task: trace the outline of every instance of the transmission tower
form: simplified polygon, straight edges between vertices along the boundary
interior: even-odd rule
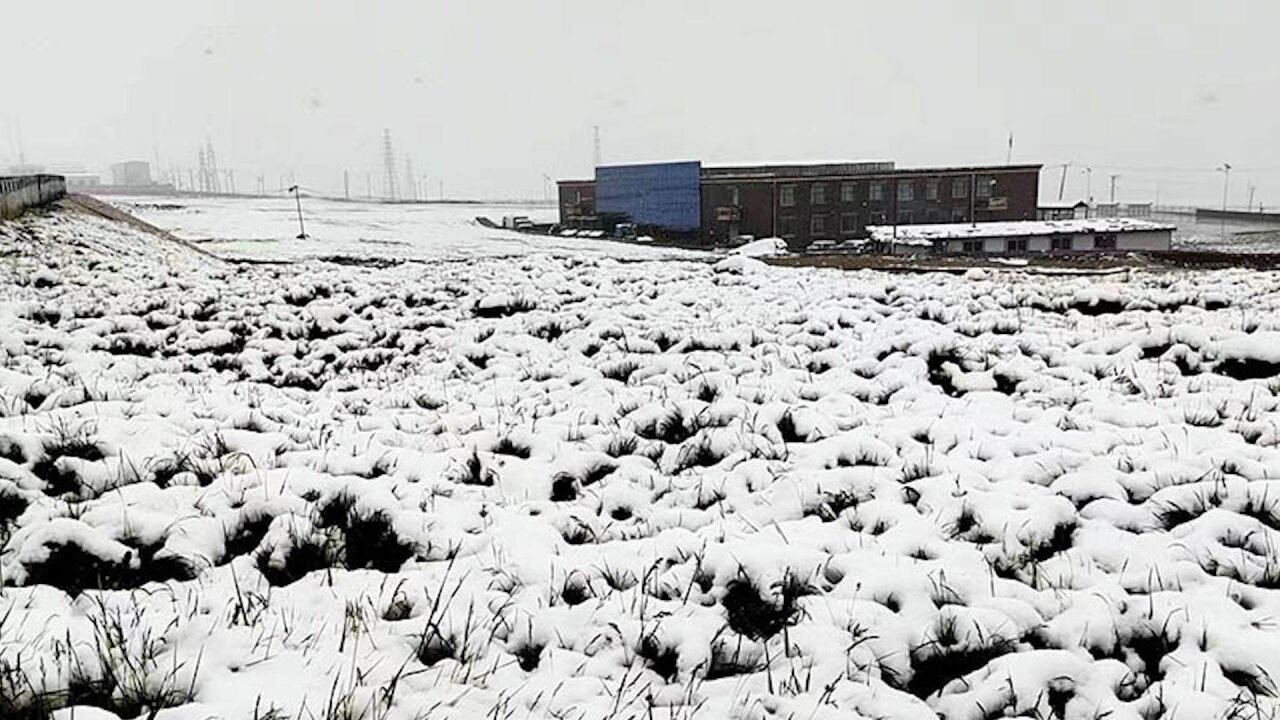
[[[383,160],[385,176],[385,189],[387,198],[393,200],[397,199],[396,184],[396,174],[393,149],[392,148],[391,135],[389,129],[384,129],[383,136]]]
[[[207,143],[206,155],[208,167],[210,191],[216,194],[221,192],[221,180],[219,174],[214,149],[210,139]]]
[[[205,152],[205,148],[201,147],[198,152],[198,166],[199,192],[208,192],[208,169]]]

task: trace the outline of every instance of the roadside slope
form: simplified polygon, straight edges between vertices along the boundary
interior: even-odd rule
[[[17,219],[0,223],[0,283],[16,287],[58,284],[67,273],[83,276],[90,283],[94,275],[105,271],[128,284],[144,283],[160,274],[170,274],[191,269],[221,267],[224,262],[184,241],[91,198],[74,196],[58,202],[49,209],[32,211]]]

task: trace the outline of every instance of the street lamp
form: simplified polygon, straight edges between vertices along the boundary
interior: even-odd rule
[[[1228,194],[1229,186],[1229,174],[1232,166],[1228,163],[1225,163],[1220,167],[1216,169],[1224,174],[1224,179],[1223,202],[1222,207],[1223,213],[1227,211]]]
[[[296,239],[306,239],[309,237],[305,232],[305,227],[303,223],[303,218],[301,210],[300,202],[299,187],[295,184],[290,187],[288,190],[294,194],[297,208],[297,214],[300,228],[300,232]]]

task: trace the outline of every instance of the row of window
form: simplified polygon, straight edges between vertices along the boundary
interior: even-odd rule
[[[1094,237],[1094,250],[1116,250],[1116,234],[1099,234]],[[1052,236],[1050,240],[1050,250],[1055,251],[1069,251],[1073,249],[1073,236],[1067,235],[1063,236]],[[1019,252],[1026,252],[1028,248],[1028,238],[1011,238],[1005,241],[1005,251],[1010,253]],[[961,251],[965,253],[980,253],[985,251],[984,241],[979,239],[961,241]]]
[[[951,178],[929,178],[924,181],[924,200],[937,200],[947,191],[952,199],[963,199],[968,197],[969,177]],[[899,179],[896,183],[898,202],[909,202],[916,199],[916,181]],[[815,183],[809,186],[809,205],[822,205],[828,202],[828,184]],[[995,179],[987,176],[978,176],[975,185],[975,198],[984,199],[990,198]],[[888,181],[877,180],[869,182],[867,196],[869,201],[881,201],[885,200]],[[781,207],[795,206],[797,185],[784,185],[779,188],[779,200]],[[840,202],[845,203],[856,202],[857,182],[841,182],[839,186]],[[731,204],[739,205],[739,195],[737,187],[730,187]]]

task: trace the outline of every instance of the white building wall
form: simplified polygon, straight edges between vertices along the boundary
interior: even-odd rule
[[[1170,249],[1172,232],[1168,230],[1116,232],[1116,251],[1165,251]],[[1095,233],[1077,233],[1072,236],[1071,251],[1087,252],[1096,250]],[[1010,237],[981,238],[983,253],[1006,254]],[[1053,237],[1042,235],[1027,237],[1027,253],[1051,252]],[[943,253],[964,253],[964,240],[960,239],[948,239],[937,244]],[[900,252],[921,252],[923,248],[900,246]]]

